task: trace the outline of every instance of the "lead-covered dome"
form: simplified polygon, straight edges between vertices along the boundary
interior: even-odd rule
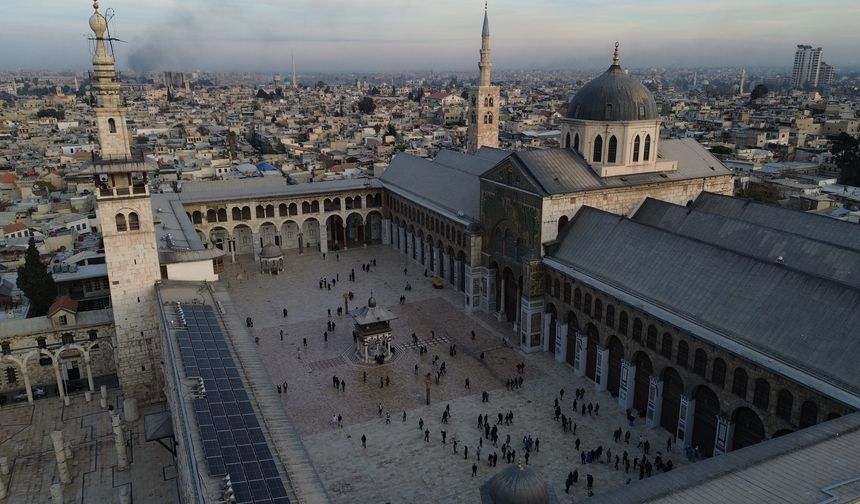
[[[659,115],[656,103],[650,91],[642,84],[628,75],[621,67],[617,43],[612,64],[606,72],[589,82],[576,93],[569,103],[566,118],[573,119],[595,121],[621,121],[654,120],[658,119]]]
[[[480,489],[483,504],[555,504],[559,502],[553,488],[539,477],[537,473],[529,467],[523,467],[521,462],[515,465],[511,465],[500,471],[488,480]]]
[[[268,243],[262,247],[259,255],[261,259],[274,259],[279,258],[283,256],[283,252],[276,244]]]

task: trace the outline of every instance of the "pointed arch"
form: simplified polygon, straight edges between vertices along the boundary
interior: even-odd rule
[[[608,163],[616,163],[618,142],[616,136],[612,135],[609,139],[608,145],[607,158]]]
[[[130,231],[138,231],[140,228],[140,224],[138,214],[135,212],[130,212],[128,216],[128,223]]]
[[[117,232],[123,232],[127,231],[127,224],[125,215],[121,213],[117,213],[115,217],[115,221],[116,227]]]
[[[109,132],[113,134],[117,132],[116,123],[115,119],[113,118],[109,118],[108,120]]]
[[[565,138],[564,148],[570,148],[571,146],[571,137],[570,132],[567,132]]]
[[[632,161],[634,162],[638,162],[639,160],[640,146],[641,141],[639,135],[636,135],[633,145],[633,154]]]
[[[578,133],[576,133],[574,137],[573,144],[573,150],[577,152],[581,151],[580,150],[580,138]]]
[[[643,161],[650,161],[651,139],[650,134],[648,134],[645,138],[643,152]]]
[[[601,135],[597,135],[594,141],[594,144],[592,156],[592,162],[601,162],[602,157],[603,140]]]

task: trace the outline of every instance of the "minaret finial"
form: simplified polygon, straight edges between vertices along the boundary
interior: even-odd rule
[[[98,0],[94,0],[93,5],[94,10],[95,10],[97,13],[99,9],[99,5]]]
[[[617,40],[615,43],[613,56],[612,63],[613,66],[620,66],[619,43]]]

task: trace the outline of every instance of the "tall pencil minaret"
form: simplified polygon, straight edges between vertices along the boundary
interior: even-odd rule
[[[297,82],[296,71],[294,55],[292,54],[291,53],[292,74],[292,86],[295,90],[298,87]]]
[[[745,69],[742,69],[742,72],[740,77],[739,88],[739,96],[744,96],[744,90],[745,86],[746,74]]]
[[[115,329],[114,353],[119,381],[125,395],[146,403],[157,401],[162,396],[161,343],[156,306],[155,283],[161,278],[148,179],[148,173],[156,167],[131,153],[126,118],[113,56],[107,47],[108,22],[100,12],[97,0],[93,3],[94,11],[88,23],[94,33],[95,49],[91,82],[95,99],[94,109],[101,152],[83,172],[93,175],[97,190],[97,213],[104,243]]]
[[[490,35],[486,2],[482,32],[482,42],[479,65],[480,75],[478,87],[470,90],[469,99],[469,106],[470,110],[467,149],[468,153],[475,153],[481,146],[499,147],[499,112],[500,90],[498,86],[493,86],[491,80]]]

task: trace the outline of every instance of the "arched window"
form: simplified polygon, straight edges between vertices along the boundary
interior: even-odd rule
[[[793,395],[788,390],[783,389],[778,392],[776,407],[776,416],[790,422],[793,406]]]
[[[241,209],[237,207],[233,207],[231,210],[231,216],[232,220],[237,221],[241,220],[242,218],[241,213]]]
[[[218,210],[218,221],[221,222],[227,222],[227,213],[226,209],[222,209],[224,208]]]
[[[635,317],[633,325],[632,336],[633,340],[641,343],[642,339],[642,332],[643,326],[641,320]]]
[[[123,232],[127,231],[127,227],[126,218],[124,214],[119,213],[115,217],[116,228],[117,232]]]
[[[711,382],[715,385],[721,388],[725,387],[726,367],[725,361],[720,358],[715,358],[712,364],[712,369]]]
[[[251,210],[249,206],[246,206],[242,208],[242,220],[251,220]]]
[[[583,312],[587,315],[591,316],[592,299],[591,295],[587,293],[584,299]]]
[[[818,408],[816,404],[810,401],[805,401],[802,405],[800,415],[799,427],[802,428],[808,427],[816,424],[818,420]]]
[[[748,376],[746,372],[743,368],[736,368],[734,372],[732,387],[732,393],[742,398],[746,398],[747,390],[747,386]]]
[[[622,311],[619,316],[618,330],[619,334],[627,336],[628,326],[628,316],[626,312]]]
[[[281,216],[287,216],[288,214],[287,205],[283,203],[280,203],[278,207],[278,215]]]
[[[594,162],[601,162],[602,158],[602,152],[603,142],[602,138],[599,134],[594,140],[594,144],[592,160]]]
[[[574,308],[579,309],[581,309],[581,305],[582,297],[581,292],[579,288],[575,288],[574,293]]]
[[[140,229],[140,224],[138,216],[136,212],[131,212],[128,217],[129,231],[136,231]]]
[[[563,302],[569,304],[571,301],[571,285],[569,282],[565,282],[563,286]]]
[[[494,99],[493,97],[489,97],[489,106],[492,107],[494,106]]]
[[[275,209],[273,205],[267,205],[265,209],[266,218],[267,217],[274,217],[275,211]]]
[[[490,113],[488,115],[488,124],[493,124],[493,115],[494,114]]]
[[[662,337],[661,350],[660,354],[668,359],[671,359],[672,350],[673,344],[673,340],[672,336],[668,333],[664,333]]]
[[[615,309],[613,304],[609,304],[606,309],[606,318],[605,323],[607,327],[614,328],[615,326]]]
[[[194,211],[192,214],[192,222],[195,224],[202,224],[202,213],[199,211]]]
[[[558,279],[554,279],[553,284],[553,297],[559,298],[560,292],[560,283]]]
[[[298,215],[298,205],[295,203],[290,203],[288,207],[288,215],[293,216]]]
[[[113,117],[108,119],[109,132],[111,133],[115,133],[117,132],[115,119],[114,121]]]
[[[574,137],[573,146],[573,150],[577,152],[579,152],[579,148],[580,140],[578,133],[576,133]]]
[[[657,331],[656,326],[650,325],[647,330],[646,345],[649,348],[653,350],[657,350]]]
[[[767,380],[763,378],[757,378],[755,381],[755,385],[753,399],[753,404],[763,410],[767,410],[769,404],[770,386]]]
[[[617,154],[617,139],[613,134],[609,140],[608,144],[607,161],[609,163],[615,163]]]
[[[594,304],[593,316],[596,321],[601,322],[603,313],[602,301],[599,299],[595,299]]]
[[[208,223],[212,223],[217,222],[217,214],[215,210],[213,209],[208,209],[206,215],[207,224]]]
[[[640,137],[641,136],[637,135],[634,140],[633,149],[633,156],[632,158],[633,162],[638,162],[639,160],[640,142]]]
[[[489,106],[489,97],[485,97],[484,100],[484,105],[485,107]]]
[[[707,363],[707,355],[703,349],[699,348],[694,353],[693,373],[704,377],[706,373]]]
[[[264,218],[265,216],[265,211],[263,206],[261,205],[257,205],[255,209],[255,212],[256,218]]]
[[[571,144],[571,137],[569,132],[568,132],[565,137],[565,142],[564,147],[566,148],[570,148]]]
[[[688,363],[689,346],[685,341],[681,340],[678,344],[677,350],[676,361],[679,366],[686,367]]]
[[[646,135],[645,140],[643,152],[643,161],[648,161],[650,160],[650,156],[651,142],[650,135]]]

